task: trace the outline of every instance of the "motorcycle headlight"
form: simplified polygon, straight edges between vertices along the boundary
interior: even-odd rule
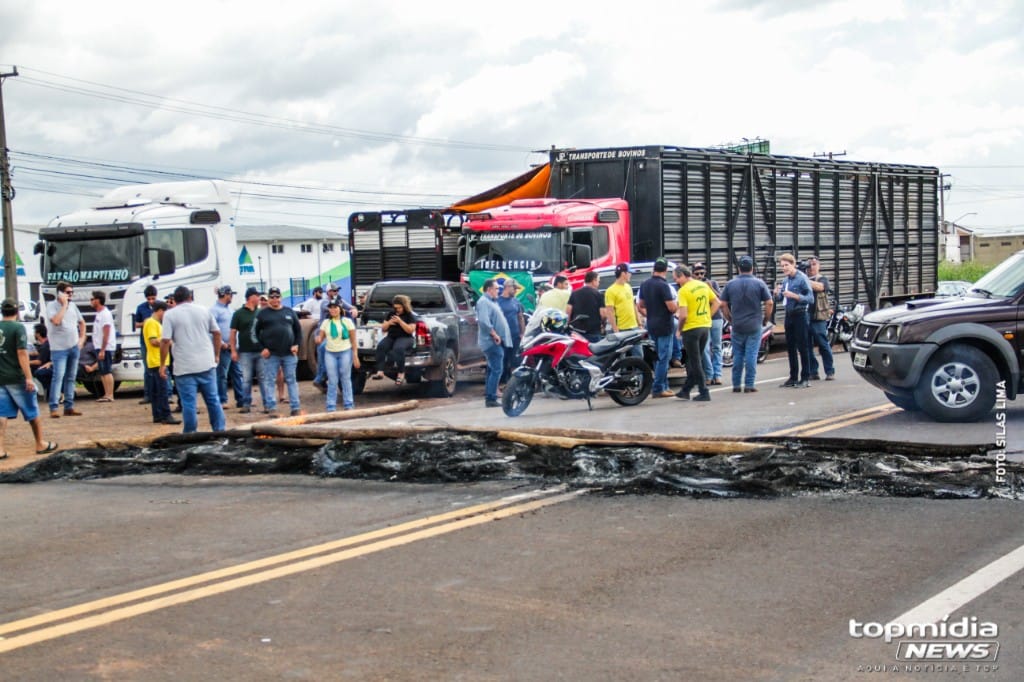
[[[884,326],[876,338],[876,341],[887,343],[898,343],[901,331],[901,325],[894,324]]]

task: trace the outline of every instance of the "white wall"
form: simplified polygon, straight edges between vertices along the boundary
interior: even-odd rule
[[[280,288],[288,305],[306,299],[295,292],[293,302],[288,299],[294,295],[291,291],[291,278],[303,278],[310,281],[309,289],[335,281],[342,283],[342,294],[347,297],[350,286],[349,254],[347,250],[347,239],[343,236],[333,239],[289,239],[284,236],[275,243],[283,249],[283,253],[273,253],[274,243],[257,241],[243,241],[239,243],[239,252],[245,247],[252,261],[253,272],[243,272],[242,277],[247,286],[260,286],[261,278],[264,291],[273,286]],[[311,252],[303,252],[302,245],[309,245]],[[324,252],[324,244],[333,249]]]

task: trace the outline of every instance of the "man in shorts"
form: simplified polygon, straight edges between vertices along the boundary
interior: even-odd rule
[[[19,411],[30,425],[35,439],[35,454],[49,454],[57,449],[57,444],[43,440],[35,384],[32,377],[27,348],[27,333],[24,326],[18,320],[18,302],[9,298],[0,302],[0,380],[0,460],[9,457],[4,444],[8,419],[17,417]]]

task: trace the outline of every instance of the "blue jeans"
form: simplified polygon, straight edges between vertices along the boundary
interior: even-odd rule
[[[702,362],[702,366],[707,379],[720,379],[722,375],[722,336],[724,323],[724,319],[712,319],[712,325],[709,332],[709,340],[704,349]]]
[[[276,377],[279,368],[283,368],[283,373],[289,396],[290,410],[295,411],[301,409],[299,390],[296,377],[297,357],[291,354],[281,356],[272,354],[268,357],[263,359],[261,390],[266,408],[273,411],[277,406],[275,388]]]
[[[655,364],[652,391],[654,395],[668,390],[668,380],[667,378],[675,334],[671,333],[663,336],[652,336],[656,346],[657,354],[657,360]]]
[[[760,332],[756,332],[747,334],[739,333],[733,330],[731,338],[733,352],[732,385],[736,389],[742,387],[753,388],[756,380],[756,371],[757,359],[760,343]],[[743,380],[744,370],[746,375],[744,384]]]
[[[497,401],[498,397],[498,388],[503,368],[504,350],[503,346],[496,344],[492,344],[483,352],[487,360],[487,365],[485,385],[485,399],[488,401]]]
[[[197,431],[198,426],[197,409],[197,394],[202,394],[208,412],[212,431],[224,431],[226,426],[225,416],[221,406],[217,389],[216,369],[212,368],[204,372],[176,376],[175,381],[181,406],[184,425],[184,433],[191,433]]]
[[[221,349],[219,356],[216,372],[218,395],[222,405],[228,404],[228,378],[232,362],[231,357],[231,353],[229,349]]]
[[[352,380],[352,349],[342,351],[334,352],[326,351],[324,364],[327,383],[326,402],[326,411],[335,411],[337,404],[337,396],[339,382],[342,390],[343,408],[348,409],[354,408]]]
[[[326,340],[317,345],[317,372],[314,378],[314,383],[323,384],[327,375],[325,365],[326,344]]]
[[[169,404],[169,382],[159,377],[159,367],[148,367],[145,375],[151,387],[150,402],[152,418],[154,422],[161,421],[168,419],[172,416]]]
[[[263,363],[263,359],[259,352],[238,352],[239,359],[236,365],[240,367],[241,379],[241,398],[239,401],[240,407],[251,407],[253,402],[252,393],[254,382],[260,379]],[[267,408],[267,401],[265,393],[263,399],[264,408]]]
[[[806,308],[798,311],[786,311],[784,326],[789,365],[789,382],[808,381],[810,374],[808,318]]]
[[[814,347],[817,346],[820,353],[826,376],[834,375],[835,371],[833,354],[827,338],[827,320],[817,321],[811,320],[809,332],[810,337],[809,356],[810,371],[812,375],[817,375],[819,371],[819,363],[814,353]]]
[[[61,394],[64,393],[64,409],[72,409],[74,404],[75,388],[79,362],[80,348],[76,345],[69,349],[63,350],[51,350],[51,358],[53,371],[48,394],[50,412],[57,411]]]

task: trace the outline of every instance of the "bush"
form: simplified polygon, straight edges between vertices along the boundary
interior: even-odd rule
[[[938,268],[938,281],[955,280],[968,281],[974,283],[995,266],[989,265],[985,265],[974,262],[966,262],[959,264],[944,261],[939,263]]]

